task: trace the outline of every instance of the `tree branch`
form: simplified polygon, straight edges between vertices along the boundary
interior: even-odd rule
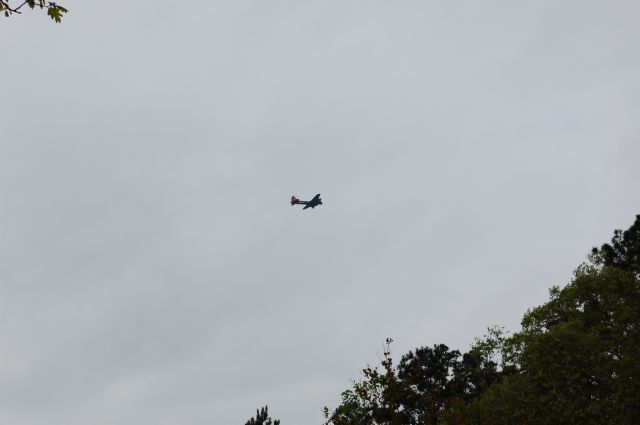
[[[38,7],[41,9],[47,9],[47,15],[57,23],[61,22],[63,15],[69,11],[67,9],[53,2],[48,2],[45,0],[24,0],[18,7],[11,7],[8,3],[13,0],[0,0],[0,12],[4,12],[4,16],[8,17],[14,13],[21,14],[20,10],[24,5],[28,5],[32,9]]]
[[[25,1],[17,7],[15,8],[11,8],[8,3],[8,2],[4,0],[0,0],[0,4],[2,4],[4,10],[6,10],[12,13],[16,13],[20,14],[23,13],[18,10],[26,4],[27,4],[27,1]]]

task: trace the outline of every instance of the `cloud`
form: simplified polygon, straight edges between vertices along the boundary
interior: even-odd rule
[[[321,406],[333,403],[366,363],[373,363],[384,337],[394,337],[397,356],[416,346],[443,342],[464,350],[488,325],[499,324],[515,329],[525,309],[544,301],[548,286],[565,282],[592,246],[609,239],[612,229],[626,227],[640,208],[633,191],[640,176],[633,159],[638,157],[638,7],[631,2],[605,6],[580,2],[523,4],[340,2],[304,3],[239,1],[177,8],[170,2],[137,2],[123,10],[69,3],[70,15],[57,27],[30,13],[8,19],[1,46],[5,59],[0,117],[0,337],[0,422],[34,424],[243,423],[261,403],[285,423],[319,422]],[[287,204],[292,193],[304,200],[322,192],[324,206],[304,212]]]

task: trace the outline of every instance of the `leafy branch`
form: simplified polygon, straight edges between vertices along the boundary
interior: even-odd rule
[[[5,17],[9,17],[13,14],[21,14],[20,8],[26,5],[31,9],[35,9],[37,7],[41,9],[47,9],[47,15],[51,17],[56,23],[60,23],[63,15],[69,11],[66,8],[53,2],[47,2],[44,0],[26,0],[16,7],[13,7],[8,3],[12,0],[0,0],[0,12],[4,13]]]

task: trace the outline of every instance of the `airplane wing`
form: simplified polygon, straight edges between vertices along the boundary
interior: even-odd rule
[[[301,204],[304,205],[303,209],[311,208],[315,208],[315,206],[320,205],[322,204],[322,200],[320,198],[320,194],[316,194],[310,201],[302,201],[297,198],[294,196],[292,196],[291,201],[291,205]]]

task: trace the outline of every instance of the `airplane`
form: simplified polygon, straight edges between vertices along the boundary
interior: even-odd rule
[[[300,200],[294,196],[291,197],[291,205],[301,204],[305,205],[303,209],[311,208],[315,208],[318,205],[322,205],[322,201],[320,198],[320,194],[316,194],[314,198],[310,201],[302,201]]]

